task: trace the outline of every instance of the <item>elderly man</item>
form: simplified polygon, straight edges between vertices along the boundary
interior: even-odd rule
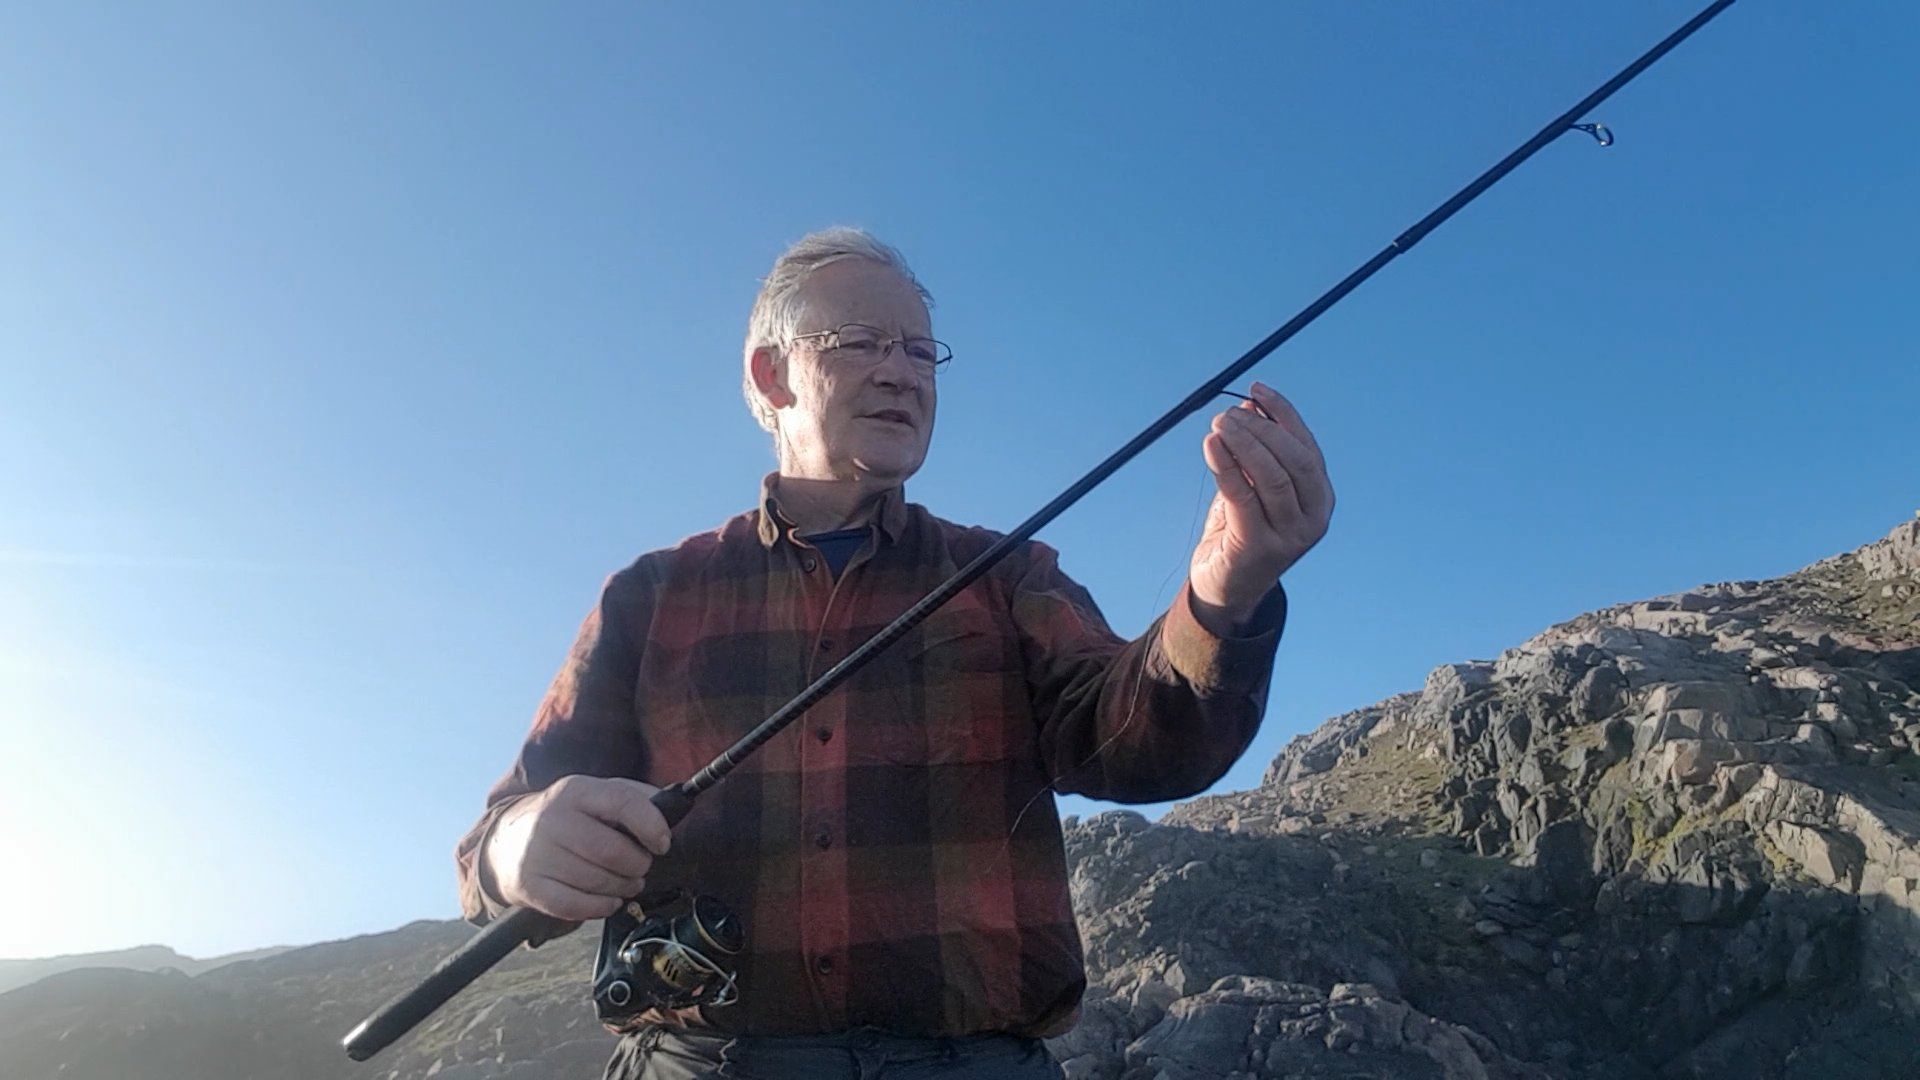
[[[1334,500],[1315,441],[1288,402],[1268,388],[1216,417],[1201,449],[1219,488],[1184,586],[1162,617],[1134,642],[1120,639],[1044,543],[1025,544],[824,700],[699,801],[672,836],[648,796],[685,778],[998,538],[992,531],[950,523],[905,500],[902,484],[924,463],[935,421],[938,376],[951,354],[932,334],[928,295],[897,252],[856,229],[810,234],[778,258],[753,307],[744,357],[746,399],[776,443],[778,462],[753,509],[613,574],[540,708],[518,758],[457,853],[466,914],[481,921],[512,903],[575,922],[605,916],[643,889],[683,883],[732,907],[747,930],[735,1004],[647,1014],[623,1039],[605,1075],[620,1080],[731,1076],[824,1077],[1058,1077],[1040,1039],[1072,1028],[1086,981],[1053,792],[1140,803],[1192,795],[1217,781],[1257,732],[1286,604],[1277,579],[1325,534]]]

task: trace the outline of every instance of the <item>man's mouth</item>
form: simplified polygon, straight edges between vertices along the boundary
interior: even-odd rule
[[[867,418],[883,420],[912,427],[912,419],[905,411],[894,409],[889,409],[866,415]]]

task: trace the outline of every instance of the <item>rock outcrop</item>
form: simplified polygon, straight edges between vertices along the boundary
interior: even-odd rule
[[[1822,1077],[1920,1075],[1920,666],[1920,520],[1878,542],[1774,581],[1724,583],[1579,616],[1489,660],[1439,666],[1421,689],[1332,720],[1287,747],[1256,790],[1186,803],[1157,825],[1120,813],[1069,824],[1077,900],[1094,979],[1083,1028],[1055,1045],[1075,1076],[1133,1080],[1211,1075],[1278,1076]],[[1334,1027],[1328,1017],[1362,1007],[1380,1022]]]

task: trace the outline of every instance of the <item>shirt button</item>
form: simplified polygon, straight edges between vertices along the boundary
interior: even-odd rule
[[[823,830],[816,835],[814,842],[818,848],[825,850],[831,847],[832,840],[829,832]]]
[[[801,565],[804,571],[811,572],[817,568],[817,562],[815,558],[811,556],[807,556],[802,559]]]
[[[833,733],[830,727],[823,726],[816,729],[816,737],[822,743],[826,743],[830,741]]]
[[[827,639],[822,639],[819,646],[821,651],[825,652],[829,652],[833,650],[834,644],[833,640],[829,638]]]
[[[821,956],[816,960],[815,965],[816,971],[822,974],[829,974],[833,971],[834,965],[831,957],[827,956]]]

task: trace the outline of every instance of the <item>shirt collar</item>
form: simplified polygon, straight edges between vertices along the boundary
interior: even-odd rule
[[[757,526],[758,536],[764,547],[770,548],[783,536],[791,540],[797,525],[778,507],[777,495],[779,474],[776,470],[763,477]],[[897,541],[906,524],[907,512],[903,486],[896,486],[881,494],[876,516],[881,531],[888,541]]]

